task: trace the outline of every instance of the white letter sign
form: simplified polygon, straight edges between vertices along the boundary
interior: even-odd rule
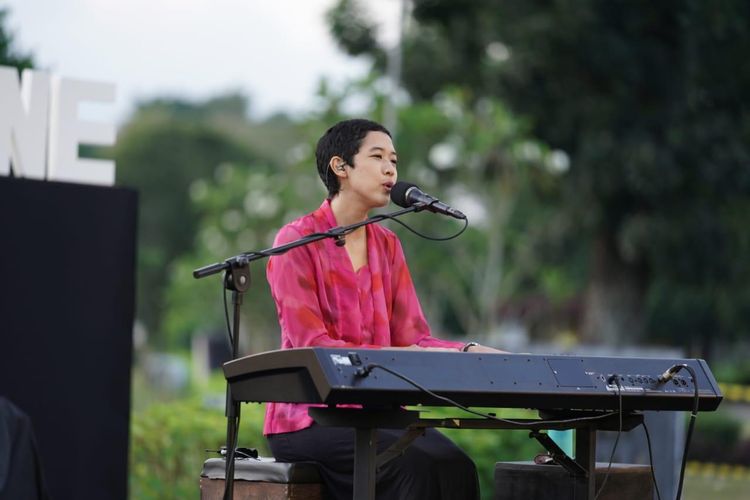
[[[0,66],[0,175],[9,175],[11,160],[13,163],[15,176],[39,179],[45,179],[45,159],[50,83],[49,76],[43,73],[35,73],[29,70],[23,71],[23,83],[19,86],[17,69]]]
[[[16,68],[0,67],[0,175],[10,175],[11,169],[15,177],[21,177],[113,186],[115,179],[115,163],[111,160],[79,158],[78,149],[80,144],[105,146],[114,144],[116,135],[114,124],[110,123],[79,120],[79,105],[83,102],[113,102],[115,98],[115,86],[111,84],[50,77],[47,73],[24,70],[22,81],[19,82]]]

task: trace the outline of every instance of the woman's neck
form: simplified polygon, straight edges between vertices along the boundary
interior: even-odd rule
[[[344,226],[360,222],[366,219],[368,215],[368,209],[360,204],[346,199],[346,197],[339,193],[331,200],[330,205],[338,225]]]

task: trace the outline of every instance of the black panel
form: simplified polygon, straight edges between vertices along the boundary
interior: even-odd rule
[[[548,359],[547,361],[560,387],[595,387],[595,384],[589,375],[585,374],[583,359],[576,358],[566,359],[561,359]]]
[[[8,398],[30,416],[38,442],[46,483],[52,499],[125,499],[127,495],[127,457],[130,393],[131,338],[134,310],[134,286],[136,193],[127,189],[5,178],[0,178],[0,395]]]

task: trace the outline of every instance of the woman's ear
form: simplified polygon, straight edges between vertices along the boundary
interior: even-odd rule
[[[346,163],[340,156],[335,156],[331,158],[329,164],[329,168],[339,177],[346,177]]]

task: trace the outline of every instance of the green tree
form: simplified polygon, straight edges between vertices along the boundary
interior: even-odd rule
[[[399,133],[396,141],[399,155],[406,160],[399,163],[400,178],[415,180],[425,191],[442,193],[453,206],[466,207],[471,224],[467,232],[458,239],[439,244],[418,238],[398,227],[422,301],[435,328],[449,334],[488,335],[498,330],[498,304],[512,297],[521,297],[533,288],[544,289],[555,298],[567,298],[567,291],[549,288],[550,283],[539,282],[541,273],[527,265],[529,247],[538,234],[526,234],[517,230],[520,215],[541,229],[550,227],[557,219],[544,208],[559,197],[559,151],[553,151],[530,137],[528,124],[518,119],[500,102],[489,98],[473,103],[461,90],[445,90],[432,101],[403,106],[399,111]],[[408,222],[425,234],[447,237],[461,226],[436,215],[421,214],[408,217]]]
[[[176,261],[170,274],[164,330],[173,345],[186,345],[190,336],[197,333],[213,333],[225,329],[220,275],[196,281],[190,273],[193,269],[237,254],[271,247],[276,232],[283,224],[316,207],[324,197],[322,186],[316,190],[312,168],[306,168],[307,172],[300,172],[296,165],[288,165],[273,169],[261,164],[225,164],[218,168],[212,179],[196,180],[190,188],[193,203],[202,214],[196,229],[196,244],[194,249]],[[243,352],[255,352],[278,348],[279,334],[277,317],[265,275],[266,259],[251,263],[251,286],[245,297],[241,309],[243,316],[240,340]]]
[[[217,166],[209,176],[194,179],[188,187],[189,199],[193,212],[199,214],[194,231],[194,246],[176,259],[168,273],[164,323],[164,332],[171,345],[186,345],[189,338],[196,334],[211,334],[225,330],[221,279],[219,275],[196,281],[192,276],[192,270],[237,254],[271,247],[276,233],[283,224],[318,207],[326,193],[318,178],[315,167],[314,150],[318,136],[327,126],[322,125],[315,115],[295,122],[281,117],[273,117],[261,124],[244,123],[245,143],[266,142],[257,146],[258,151],[264,148],[271,160],[225,162]],[[265,275],[266,259],[251,263],[251,286],[240,309],[242,313],[241,352],[254,352],[278,348],[279,338],[278,320]],[[332,104],[320,113],[327,118],[337,116],[336,104]],[[321,97],[329,93],[324,84],[321,88]]]
[[[0,65],[17,67],[20,70],[33,68],[34,64],[33,58],[31,54],[23,54],[16,48],[13,34],[6,27],[6,19],[9,13],[8,8],[0,8]]]
[[[225,162],[253,160],[255,156],[251,150],[217,124],[217,116],[230,119],[238,113],[244,117],[245,107],[241,100],[235,103],[239,110],[232,109],[227,113],[227,99],[217,99],[215,108],[212,101],[200,105],[179,101],[156,101],[142,105],[120,132],[114,154],[117,165],[117,184],[136,188],[139,192],[137,316],[152,334],[157,345],[164,306],[164,291],[172,262],[193,247],[200,214],[190,200],[189,189],[194,180],[211,177],[218,166]]]
[[[706,356],[714,338],[748,334],[747,285],[750,272],[745,257],[750,245],[747,226],[737,223],[737,214],[746,208],[750,186],[747,107],[750,71],[744,61],[750,45],[750,5],[739,1],[708,3],[696,0],[670,2],[570,0],[516,2],[435,0],[414,0],[413,22],[404,42],[404,85],[415,100],[430,100],[447,85],[461,86],[475,102],[492,95],[507,101],[512,110],[532,120],[532,133],[554,148],[566,151],[570,158],[570,172],[564,176],[560,209],[568,214],[569,230],[589,249],[583,334],[592,341],[631,342],[655,337],[680,342],[702,342]],[[374,26],[352,20],[360,28],[357,45],[331,28],[350,53],[372,55],[375,67],[384,67]],[[356,1],[342,0],[338,8],[356,16]]]

